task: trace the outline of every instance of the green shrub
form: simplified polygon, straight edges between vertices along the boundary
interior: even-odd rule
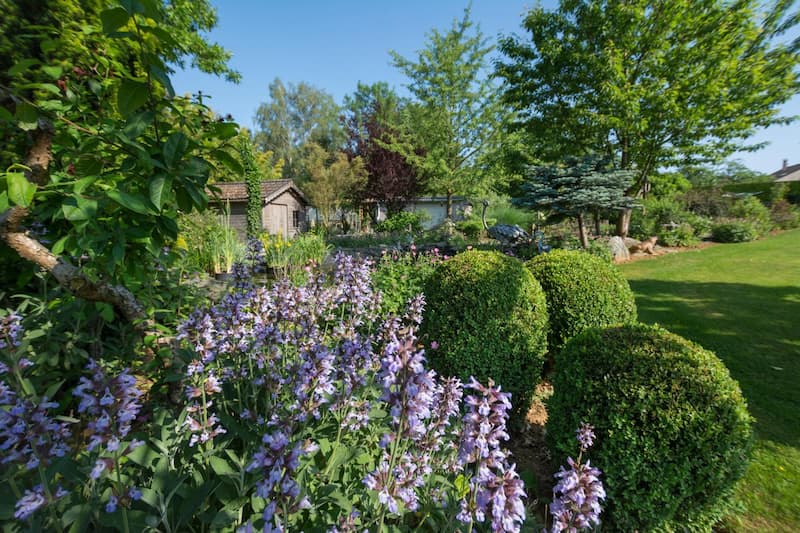
[[[475,239],[479,238],[484,229],[481,219],[473,217],[456,222],[455,226],[457,230],[464,234],[464,236],[470,239]]]
[[[773,203],[770,210],[770,214],[771,220],[774,226],[781,229],[792,229],[800,226],[800,211],[785,199],[781,199]]]
[[[182,216],[178,218],[179,236],[176,242],[176,248],[182,251],[182,260],[183,268],[196,271],[204,271],[211,274],[230,272],[232,264],[244,258],[245,246],[229,223],[229,218],[211,209],[201,212],[193,212]]]
[[[377,224],[375,229],[379,232],[394,233],[420,233],[423,229],[423,222],[428,218],[425,213],[421,213],[405,211],[401,211],[394,214],[385,220]]]
[[[746,470],[751,438],[751,420],[739,387],[723,364],[713,353],[659,327],[638,324],[606,329],[592,329],[572,339],[556,357],[556,373],[553,380],[554,394],[548,403],[547,436],[558,458],[575,452],[575,429],[582,421],[594,424],[597,437],[591,453],[591,463],[601,469],[608,497],[602,517],[604,531],[708,530],[727,508],[727,499],[734,484]]]
[[[681,200],[688,210],[697,215],[708,217],[717,217],[726,216],[732,202],[731,198],[724,196],[722,190],[718,188],[697,188],[689,191],[680,197]]]
[[[436,250],[429,253],[418,253],[414,251],[406,253],[388,252],[383,254],[377,263],[372,278],[374,287],[382,293],[381,311],[398,315],[402,313],[410,299],[419,294],[424,292],[426,282],[443,259]]]
[[[630,235],[643,240],[653,236],[657,236],[660,244],[667,246],[690,246],[699,243],[699,238],[710,231],[710,224],[707,218],[690,211],[682,199],[678,198],[652,198],[645,201],[641,211],[634,211],[629,229]]]
[[[694,229],[690,224],[681,224],[676,227],[669,229],[664,229],[656,233],[660,245],[671,247],[684,247],[696,245],[699,241]]]
[[[496,252],[468,251],[443,262],[430,277],[425,287],[427,307],[421,329],[422,337],[438,343],[438,349],[427,352],[432,367],[444,375],[454,375],[466,379],[471,375],[482,382],[491,377],[506,391],[512,393],[512,402],[517,419],[526,412],[533,391],[539,380],[546,350],[547,314],[545,297],[539,284],[520,261]]]
[[[260,239],[264,248],[264,255],[267,266],[273,269],[273,272],[281,277],[293,277],[302,276],[301,270],[311,264],[321,264],[333,246],[326,243],[324,237],[315,233],[305,233],[299,234],[290,239],[284,239],[282,235],[272,235],[268,233],[261,233]]]
[[[549,253],[538,256],[526,263],[545,292],[550,319],[548,342],[551,352],[559,350],[567,340],[588,328],[636,322],[637,314],[634,296],[627,281],[618,269],[607,261],[583,252],[562,250],[555,250]]]
[[[754,222],[746,220],[730,220],[724,222],[718,223],[712,226],[711,237],[713,241],[721,243],[731,243],[748,242],[757,239],[759,235],[758,228]]]
[[[582,251],[599,258],[605,262],[609,263],[613,263],[613,255],[608,245],[608,241],[603,239],[593,239],[589,241],[589,247]]]
[[[772,228],[772,224],[769,210],[759,199],[754,196],[751,196],[739,199],[734,202],[728,212],[728,215],[732,218],[743,219],[753,223],[758,232],[759,237],[769,232]]]

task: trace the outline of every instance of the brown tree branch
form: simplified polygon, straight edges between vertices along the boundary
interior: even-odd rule
[[[146,316],[143,308],[132,293],[125,287],[92,280],[80,269],[54,254],[48,249],[21,229],[22,222],[29,214],[28,208],[15,205],[0,215],[0,238],[22,258],[37,265],[52,275],[59,284],[75,296],[88,300],[109,303],[139,331],[146,332],[152,329],[152,321],[145,320]],[[46,184],[49,176],[49,165],[52,159],[52,143],[54,132],[53,124],[42,118],[33,134],[33,142],[25,162],[26,166],[30,169],[26,174],[27,179],[38,186]]]
[[[145,316],[144,310],[130,291],[124,287],[91,280],[77,267],[58,257],[36,240],[19,229],[20,223],[28,214],[27,209],[15,205],[0,216],[0,238],[23,258],[39,266],[53,276],[61,286],[76,296],[84,299],[112,304],[121,315],[138,329],[143,330],[148,329],[149,324],[144,320]]]

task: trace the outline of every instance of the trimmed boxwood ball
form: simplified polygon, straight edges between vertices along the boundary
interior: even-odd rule
[[[457,255],[440,265],[426,283],[425,295],[427,303],[420,334],[429,341],[437,341],[439,348],[426,352],[431,366],[443,375],[458,376],[465,380],[471,375],[483,383],[490,377],[505,391],[512,393],[513,412],[525,414],[542,369],[546,350],[547,312],[544,294],[539,284],[520,261],[497,252],[469,251]]]
[[[594,424],[597,438],[588,453],[592,465],[602,469],[607,498],[601,519],[604,531],[707,530],[725,512],[733,485],[744,473],[748,461],[751,442],[751,419],[739,387],[722,362],[711,352],[660,327],[637,324],[604,329],[591,329],[573,338],[556,357],[556,369],[553,381],[554,393],[548,404],[547,436],[555,457],[560,459],[576,453],[575,429],[583,422]]]
[[[545,292],[550,320],[548,343],[551,353],[556,352],[573,336],[591,327],[603,327],[636,322],[637,312],[634,295],[626,279],[614,265],[596,256],[580,251],[556,250],[549,253],[539,255],[526,263]]]

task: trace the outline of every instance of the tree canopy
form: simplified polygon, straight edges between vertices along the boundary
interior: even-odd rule
[[[302,180],[305,176],[303,158],[305,147],[311,142],[331,153],[341,149],[345,139],[344,131],[339,119],[340,109],[331,95],[305,82],[286,85],[277,77],[269,86],[269,100],[258,107],[255,118],[258,129],[255,133],[255,141],[261,151],[272,151],[276,158],[283,160],[283,177]]]
[[[548,209],[556,215],[574,217],[578,223],[579,235],[584,248],[589,247],[585,226],[585,214],[593,214],[598,219],[600,212],[628,209],[633,207],[634,199],[624,193],[634,180],[634,171],[616,169],[606,160],[593,156],[581,158],[569,158],[561,165],[530,167],[522,185],[522,195],[513,200],[516,205],[536,209]]]
[[[798,16],[790,13],[793,1],[777,1],[763,9],[759,0],[726,1],[720,0],[641,0],[621,2],[613,0],[561,1],[558,10],[532,9],[522,23],[528,37],[505,37],[499,45],[506,57],[495,65],[497,73],[505,82],[504,99],[519,112],[518,125],[527,131],[542,157],[553,162],[565,156],[594,153],[609,154],[621,169],[636,169],[637,178],[628,193],[638,194],[648,176],[657,168],[693,162],[717,160],[749,146],[744,141],[758,128],[790,120],[779,115],[779,106],[798,92],[798,41],[786,42],[785,33],[797,24]],[[627,231],[627,217],[622,217],[618,229],[621,235]]]
[[[343,119],[348,138],[345,151],[350,158],[361,157],[368,176],[363,188],[358,191],[356,197],[357,202],[368,209],[369,214],[377,214],[371,208],[378,202],[386,206],[390,215],[399,211],[414,197],[421,191],[421,184],[416,170],[402,154],[392,150],[388,146],[399,131],[401,116],[402,102],[395,92],[384,81],[371,85],[359,84],[354,94],[345,98],[345,112]]]
[[[110,303],[128,319],[143,318],[143,310],[123,284],[127,280],[141,280],[145,270],[177,236],[176,214],[207,207],[206,184],[211,166],[222,163],[241,171],[225,151],[226,144],[237,134],[237,125],[219,120],[207,107],[175,95],[170,82],[168,61],[192,55],[203,46],[183,40],[204,24],[194,18],[211,11],[206,1],[192,4],[146,1],[118,3],[54,0],[29,3],[25,9],[6,1],[0,36],[3,68],[0,72],[0,119],[2,166],[0,185],[0,256],[19,264],[20,257],[52,274],[64,288],[83,298]],[[43,225],[52,244],[48,248],[26,229],[35,224]],[[22,280],[35,269],[16,268],[15,273]],[[224,62],[215,65],[205,64],[218,73],[225,72]],[[174,23],[173,33],[163,29]],[[70,258],[79,258],[80,268]]]
[[[446,34],[435,29],[428,33],[426,47],[420,51],[416,60],[407,59],[395,52],[391,52],[394,63],[409,79],[407,87],[413,98],[404,110],[405,136],[394,141],[391,147],[407,158],[424,178],[429,193],[446,195],[448,217],[452,217],[452,195],[467,194],[485,185],[490,177],[482,166],[482,159],[493,146],[500,133],[503,113],[497,89],[487,74],[488,54],[494,49],[471,20],[468,8],[460,20],[455,20]]]

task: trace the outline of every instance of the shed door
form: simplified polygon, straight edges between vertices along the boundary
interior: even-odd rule
[[[281,235],[285,238],[288,238],[288,206],[284,205],[276,205],[277,217],[277,233]]]

